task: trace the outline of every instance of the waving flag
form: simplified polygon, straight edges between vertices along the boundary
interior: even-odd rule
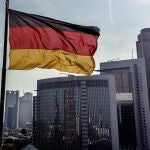
[[[9,10],[9,14],[10,36],[9,38],[10,42],[10,62],[9,69],[20,70],[27,70],[32,69],[37,67],[40,68],[51,68],[56,69],[62,71],[90,75],[93,71],[95,67],[95,63],[93,57],[97,47],[97,41],[99,34],[99,30],[97,27],[87,26],[82,26],[60,21],[53,19],[41,16],[30,14],[25,13],[12,10]]]

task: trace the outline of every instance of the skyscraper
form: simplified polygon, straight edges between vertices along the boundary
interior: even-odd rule
[[[117,117],[117,113],[115,97],[115,86],[114,77],[110,75],[95,75],[97,76],[85,77],[79,77],[73,76],[57,78],[54,78],[39,80],[37,84],[37,97],[34,97],[33,105],[34,110],[33,123],[33,138],[34,144],[40,149],[63,150],[97,150],[101,149],[106,150],[119,150],[118,138]]]
[[[133,100],[131,95],[126,93],[119,93],[117,97],[117,106],[118,122],[119,138],[120,146],[120,150],[136,150],[136,144],[137,146],[136,139],[136,135],[135,122],[134,111],[134,107]]]
[[[149,119],[150,117],[148,97],[147,84],[146,77],[145,62],[143,58],[139,59],[126,60],[120,61],[116,61],[101,63],[100,66],[100,70],[105,73],[113,74],[115,76],[117,96],[119,100],[120,93],[121,94],[125,93],[124,94],[128,95],[134,105],[134,114],[135,120],[137,147],[138,150],[149,150],[150,148],[150,121]],[[132,128],[130,127],[134,125],[130,125],[130,123],[128,128]],[[129,137],[123,137],[127,139]],[[131,114],[130,117],[132,117]],[[122,134],[121,132],[120,135]],[[122,144],[121,142],[120,145]]]
[[[18,128],[18,105],[19,95],[19,91],[11,91],[7,90],[6,93],[5,109],[5,116],[4,123],[4,127],[9,127],[7,128],[13,129]]]
[[[22,128],[31,128],[33,114],[32,116],[33,113],[32,112],[32,100],[33,98],[32,93],[28,92],[25,92],[23,96],[19,98],[19,127]]]
[[[140,34],[138,36],[138,41],[136,43],[137,53],[137,57],[140,58],[145,58],[146,73],[147,79],[148,90],[149,98],[149,105],[150,103],[150,28],[145,28],[143,29],[142,29]]]

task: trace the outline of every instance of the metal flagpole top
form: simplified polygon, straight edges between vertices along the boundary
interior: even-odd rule
[[[9,0],[5,0],[6,9],[8,9],[9,4]]]
[[[6,6],[6,10],[8,10],[9,4],[9,0],[6,0],[5,2]]]

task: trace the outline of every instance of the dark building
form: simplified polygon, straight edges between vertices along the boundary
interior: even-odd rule
[[[7,112],[7,118],[6,123],[7,121],[7,126],[9,129],[13,129],[15,124],[14,120],[15,121],[14,119],[13,121],[15,114],[15,107],[8,107]]]
[[[143,29],[142,29],[140,34],[138,36],[138,41],[136,43],[137,53],[137,57],[140,58],[145,58],[146,73],[147,79],[148,90],[149,100],[149,105],[150,103],[150,28],[145,28]]]
[[[118,101],[117,102],[117,106],[118,122],[119,138],[120,145],[120,149],[123,150],[136,150],[136,133],[135,126],[134,109],[133,100],[120,100]]]
[[[5,116],[4,123],[4,127],[7,127],[11,129],[15,129],[18,128],[18,109],[19,95],[19,91],[6,91],[6,95],[5,108]]]
[[[57,78],[54,78],[39,80],[37,84],[37,97],[34,97],[33,102],[33,142],[38,149],[42,150],[97,150],[101,149],[106,150],[119,150],[118,138],[117,117],[117,111],[115,97],[115,85],[113,76],[109,75],[102,76],[98,75],[97,76],[85,77],[77,77],[73,76]]]

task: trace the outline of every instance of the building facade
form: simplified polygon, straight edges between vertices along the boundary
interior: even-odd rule
[[[32,113],[33,115],[32,109],[33,111],[32,106],[33,97],[32,93],[28,92],[27,92],[21,97],[19,97],[19,128],[32,128],[32,121],[33,117]]]
[[[103,73],[107,73],[112,74],[115,76],[116,84],[116,90],[118,94],[124,93],[130,95],[131,99],[133,99],[134,108],[134,112],[136,135],[136,142],[137,146],[136,146],[138,150],[149,150],[150,148],[150,121],[149,119],[150,117],[148,96],[147,83],[146,79],[145,60],[142,58],[138,59],[137,59],[109,62],[101,63],[100,65],[100,69]],[[132,125],[127,128],[131,128]],[[126,137],[122,137],[124,138],[128,138],[128,136]],[[127,108],[126,106],[127,111],[129,111]],[[120,135],[122,134],[121,132]],[[134,147],[134,142],[133,145]]]
[[[96,75],[98,76],[84,77],[79,77],[73,76],[57,78],[54,78],[39,80],[37,84],[37,97],[34,97],[33,104],[33,141],[36,146],[41,150],[45,150],[49,149],[54,150],[97,150],[101,149],[106,150],[119,150],[118,136],[117,115],[117,111],[115,97],[115,84],[113,76],[109,75]]]
[[[18,128],[18,109],[19,95],[19,91],[13,91],[7,90],[6,93],[5,109],[4,118],[4,127],[11,129],[15,129]]]
[[[135,123],[134,110],[134,106],[133,99],[131,93],[117,93],[116,97],[117,103],[117,109],[118,121],[119,139],[120,150],[136,150],[137,145],[136,140],[136,134]]]
[[[143,29],[142,29],[140,34],[138,35],[138,39],[136,43],[137,53],[137,57],[140,58],[145,58],[146,73],[147,79],[148,90],[149,98],[149,105],[150,103],[150,28],[145,28]]]

